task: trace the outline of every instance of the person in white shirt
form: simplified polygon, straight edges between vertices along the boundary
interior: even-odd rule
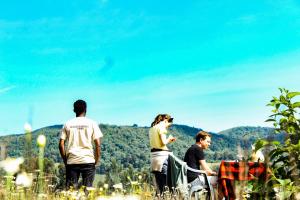
[[[103,135],[97,123],[94,121],[86,117],[86,112],[87,106],[85,101],[81,100],[77,100],[73,105],[75,110],[72,110],[76,113],[76,117],[66,122],[62,129],[60,137],[59,146],[60,153],[66,167],[66,186],[68,190],[71,187],[78,190],[78,181],[81,174],[82,177],[82,185],[86,187],[92,187],[95,175],[95,167],[98,163],[100,159],[100,139]],[[93,142],[95,145],[95,150],[93,147]]]

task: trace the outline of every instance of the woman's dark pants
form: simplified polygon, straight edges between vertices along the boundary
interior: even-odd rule
[[[162,170],[161,172],[155,171],[153,172],[155,176],[156,183],[158,187],[160,195],[161,194],[162,194],[164,190],[164,188],[167,184],[167,173],[168,163],[168,159],[166,159],[163,164]]]

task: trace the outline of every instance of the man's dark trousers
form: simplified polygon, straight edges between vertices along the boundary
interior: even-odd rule
[[[66,167],[66,185],[67,189],[71,189],[69,188],[72,187],[75,189],[78,189],[78,181],[81,173],[82,179],[82,185],[88,187],[92,187],[95,175],[95,163],[89,163],[87,164],[67,164]]]

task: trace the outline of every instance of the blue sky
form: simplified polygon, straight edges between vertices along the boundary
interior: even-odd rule
[[[272,97],[279,94],[278,87],[285,87],[290,90],[300,91],[299,77],[300,65],[300,3],[292,0],[216,1],[207,0],[195,1],[137,1],[94,0],[88,1],[29,0],[25,2],[13,0],[0,3],[0,135],[23,133],[24,122],[30,122],[34,130],[48,125],[61,124],[73,117],[72,104],[76,99],[85,99],[88,104],[88,116],[101,123],[121,125],[131,125],[135,123],[142,126],[149,126],[157,113],[168,113],[175,117],[175,123],[198,127],[215,132],[240,125],[261,126],[270,126],[264,122],[272,109],[265,106]]]

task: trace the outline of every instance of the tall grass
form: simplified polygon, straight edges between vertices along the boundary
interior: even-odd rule
[[[6,158],[5,145],[1,143],[0,180],[0,199],[3,200],[95,200],[116,199],[120,200],[124,199],[133,200],[137,199],[148,200],[156,199],[175,200],[184,199],[176,188],[172,188],[172,193],[169,188],[166,188],[164,193],[160,197],[156,195],[156,190],[153,184],[150,173],[138,172],[127,174],[125,179],[120,178],[120,172],[116,171],[114,175],[119,177],[113,181],[109,179],[100,180],[98,184],[96,183],[95,187],[81,188],[77,190],[73,189],[65,190],[59,188],[57,178],[61,180],[66,179],[62,173],[58,175],[53,173],[47,173],[46,170],[44,152],[47,139],[44,135],[39,135],[37,139],[37,144],[39,149],[37,165],[32,164],[35,156],[31,151],[32,139],[31,128],[29,124],[25,124],[25,130],[24,139],[26,143],[23,157],[15,158]],[[260,185],[258,180],[246,182],[236,182],[235,187],[238,200],[239,199],[271,199],[286,200],[281,196],[277,197],[276,196],[261,195],[257,198],[253,195],[264,191],[258,189],[265,189],[277,193],[273,188],[266,188]],[[250,156],[249,152],[240,150],[240,154],[245,158]],[[210,168],[217,170],[219,163],[212,163]],[[298,192],[295,197],[300,200],[300,195]],[[54,168],[58,168],[57,164]],[[283,192],[278,190],[278,193]]]
[[[3,200],[80,200],[121,199],[138,199],[149,200],[154,198],[155,192],[153,186],[144,181],[142,175],[138,175],[137,178],[128,177],[128,180],[126,184],[126,190],[123,186],[123,183],[119,183],[112,185],[105,183],[101,186],[97,187],[81,187],[80,189],[76,190],[72,188],[68,191],[59,189],[56,187],[54,179],[58,176],[55,174],[45,173],[44,158],[44,153],[46,142],[46,137],[43,135],[39,135],[37,139],[37,143],[39,150],[37,162],[38,162],[37,168],[32,168],[34,160],[31,148],[32,142],[31,127],[28,123],[24,125],[25,131],[24,138],[26,143],[23,157],[15,158],[6,158],[5,146],[1,143],[0,180],[0,199]],[[57,178],[64,179],[63,175]]]

